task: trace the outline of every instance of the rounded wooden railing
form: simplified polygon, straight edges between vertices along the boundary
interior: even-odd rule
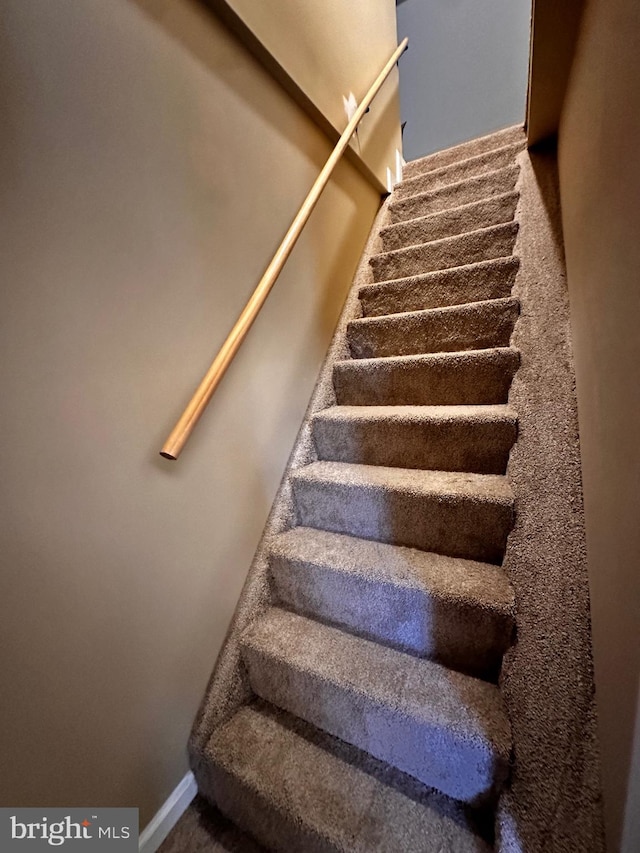
[[[162,447],[160,455],[171,460],[177,459],[263,305],[332,174],[370,104],[409,43],[406,37],[396,49],[382,69],[353,115],[299,210],[269,265],[253,293],[194,394]]]

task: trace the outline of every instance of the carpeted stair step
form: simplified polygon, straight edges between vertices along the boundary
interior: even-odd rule
[[[513,191],[519,174],[519,168],[514,165],[444,187],[438,190],[425,192],[404,199],[392,200],[389,205],[389,214],[391,222],[395,223],[437,213],[455,207]]]
[[[521,125],[517,125],[443,150],[412,161],[406,164],[403,171],[404,178],[409,179],[425,172],[432,171],[457,162],[512,144],[519,143],[523,149],[526,143],[524,130]]]
[[[406,248],[374,255],[369,262],[372,270],[374,282],[380,282],[466,264],[507,256],[512,253],[518,231],[518,223],[513,221],[467,233],[453,236]]]
[[[381,853],[451,851],[457,853],[490,853],[491,847],[475,829],[468,808],[423,787],[418,795],[411,786],[406,793],[390,784],[381,764],[340,741],[269,707],[245,706],[213,735],[207,746],[207,795],[233,821],[271,850],[292,853]]]
[[[407,468],[505,474],[511,448],[515,442],[517,433],[517,416],[507,405],[475,406],[334,406],[313,415],[312,432],[319,460]]]
[[[346,333],[352,358],[367,358],[424,353],[449,352],[507,346],[519,313],[519,301],[513,298],[506,298],[383,316],[359,318],[350,322]]]
[[[378,316],[507,297],[511,292],[519,266],[519,259],[515,257],[505,257],[414,276],[405,277],[382,283],[365,285],[360,288],[358,294],[364,316]]]
[[[394,191],[395,198],[405,198],[423,192],[436,190],[453,183],[468,179],[490,171],[495,171],[515,163],[515,160],[523,144],[519,142],[498,148],[461,160],[449,164],[412,177],[404,176],[404,180],[395,186]]]
[[[291,475],[297,525],[436,552],[441,554],[494,563],[501,563],[513,519],[513,496],[506,477],[498,475],[433,471],[322,461],[298,469]]]
[[[338,405],[364,406],[369,405],[456,405],[501,404],[507,401],[511,380],[519,365],[519,352],[510,347],[471,351],[336,361],[333,370],[333,381]]]
[[[342,627],[351,632],[429,659],[478,677],[496,679],[504,653],[510,644],[514,623],[514,597],[505,572],[501,567],[307,528],[294,528],[279,536],[272,542],[269,559],[274,588],[278,600],[290,609]]]
[[[519,197],[518,192],[512,192],[457,207],[438,213],[401,222],[382,229],[380,235],[384,251],[390,251],[428,242],[434,240],[452,236],[511,221],[514,217]]]
[[[510,750],[510,728],[498,688],[493,685],[284,610],[273,607],[241,634],[241,652],[252,689],[258,696],[408,774],[451,797],[464,802],[476,804],[492,800],[507,776]]]

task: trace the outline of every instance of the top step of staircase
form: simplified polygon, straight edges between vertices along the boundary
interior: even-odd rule
[[[457,161],[448,165],[429,170],[409,178],[405,176],[402,181],[395,186],[393,195],[396,199],[409,197],[425,191],[433,191],[454,183],[491,171],[506,167],[513,164],[523,147],[522,142],[517,142]]]
[[[524,146],[526,142],[523,126],[516,125],[479,138],[458,145],[426,156],[407,163],[403,172],[403,179],[411,179],[426,172],[444,167],[461,160],[465,160],[490,151],[496,149],[519,142]]]

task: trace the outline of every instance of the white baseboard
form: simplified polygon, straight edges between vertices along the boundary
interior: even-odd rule
[[[141,834],[139,840],[139,853],[155,853],[194,798],[197,792],[197,786],[193,774],[188,772],[154,816]]]

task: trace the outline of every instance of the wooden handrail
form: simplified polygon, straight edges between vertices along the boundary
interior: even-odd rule
[[[197,423],[264,303],[332,174],[370,104],[409,43],[406,37],[390,57],[351,118],[334,149],[303,203],[260,281],[187,406],[168,437],[160,453],[164,457],[171,460],[177,459]]]

